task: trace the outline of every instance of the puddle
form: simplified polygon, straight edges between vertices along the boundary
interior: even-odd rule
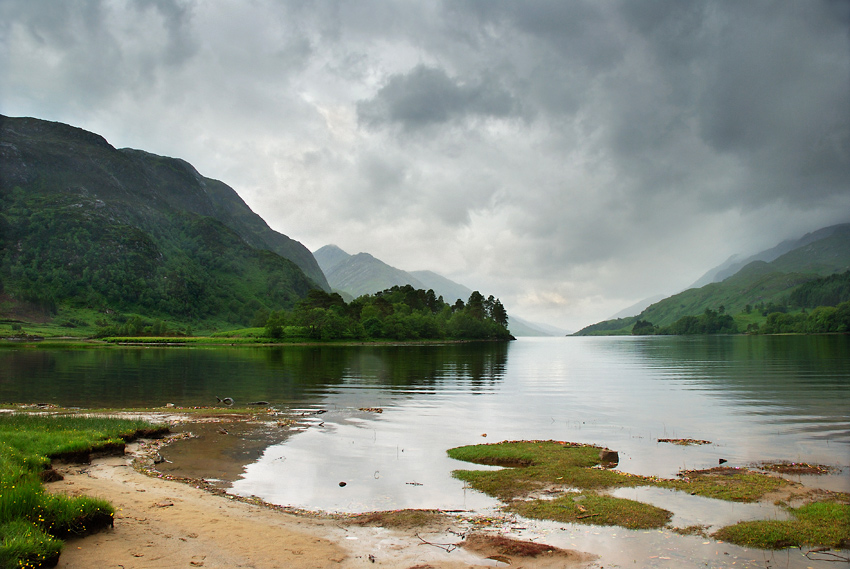
[[[155,467],[162,473],[184,477],[202,479],[221,489],[227,489],[244,474],[246,466],[257,461],[270,445],[282,443],[292,435],[288,428],[282,428],[273,423],[256,423],[232,421],[182,424],[172,429],[175,433],[190,431],[195,437],[177,441],[162,448],[159,454],[166,460]]]
[[[850,468],[842,467],[834,470],[827,474],[817,475],[797,475],[781,474],[782,477],[791,481],[800,483],[807,487],[839,492],[850,493]]]
[[[541,521],[518,518],[504,528],[507,534],[525,540],[540,541],[562,548],[591,552],[601,557],[592,566],[599,568],[682,569],[728,568],[733,569],[808,569],[826,566],[835,567],[835,563],[825,564],[805,557],[806,550],[792,549],[769,551],[748,549],[698,536],[683,536],[667,530],[628,530],[616,527],[588,526]]]
[[[738,503],[696,496],[684,492],[663,488],[638,487],[634,488],[620,488],[611,492],[612,496],[648,503],[675,513],[671,523],[672,527],[685,528],[691,526],[708,526],[709,533],[721,527],[743,521],[770,519],[775,520],[782,520],[790,518],[788,512],[782,508],[769,503]]]

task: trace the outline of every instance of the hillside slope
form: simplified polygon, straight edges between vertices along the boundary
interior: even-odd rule
[[[726,314],[734,314],[744,311],[747,305],[752,307],[758,304],[782,303],[792,291],[802,284],[822,277],[850,270],[850,224],[841,224],[811,233],[793,242],[796,246],[788,251],[788,241],[768,251],[775,252],[784,251],[769,262],[758,260],[749,263],[732,275],[719,282],[714,282],[698,288],[689,289],[653,304],[636,316],[597,323],[578,332],[578,335],[610,332],[624,329],[639,320],[648,321],[657,326],[666,326],[685,316],[696,316],[702,314],[706,309],[717,310],[722,306]]]
[[[2,243],[0,270],[5,297],[4,310],[10,310],[24,302],[51,312],[58,303],[102,310],[123,310],[183,319],[217,318],[234,323],[246,323],[257,309],[289,306],[313,288],[330,289],[312,254],[300,243],[270,229],[225,183],[203,177],[187,162],[130,149],[117,150],[100,136],[72,126],[35,119],[0,117],[0,224]]]

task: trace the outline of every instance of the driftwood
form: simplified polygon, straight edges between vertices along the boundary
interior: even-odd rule
[[[459,547],[459,544],[442,544],[430,542],[421,537],[417,532],[415,536],[421,540],[423,544],[432,546],[440,548],[449,553],[450,553]]]

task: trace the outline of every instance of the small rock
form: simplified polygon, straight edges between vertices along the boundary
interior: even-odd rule
[[[338,483],[340,487],[344,487],[348,484],[346,482],[342,481]]]
[[[618,452],[608,449],[602,449],[599,454],[600,460],[603,463],[613,463],[615,464],[619,462],[619,457]]]

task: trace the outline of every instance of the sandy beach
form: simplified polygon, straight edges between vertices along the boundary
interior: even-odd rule
[[[214,494],[185,483],[149,476],[133,468],[133,453],[140,449],[135,442],[124,456],[98,458],[85,465],[55,465],[65,479],[45,484],[49,490],[73,495],[82,494],[108,500],[116,509],[114,527],[90,536],[68,540],[57,567],[64,569],[117,568],[131,569],[154,568],[163,569],[196,567],[219,568],[248,567],[260,569],[273,568],[327,568],[384,567],[413,569],[511,566],[535,569],[588,567],[595,556],[578,552],[562,550],[524,554],[488,539],[488,534],[472,529],[467,521],[446,515],[424,527],[385,527],[360,524],[337,518],[296,515]]]

